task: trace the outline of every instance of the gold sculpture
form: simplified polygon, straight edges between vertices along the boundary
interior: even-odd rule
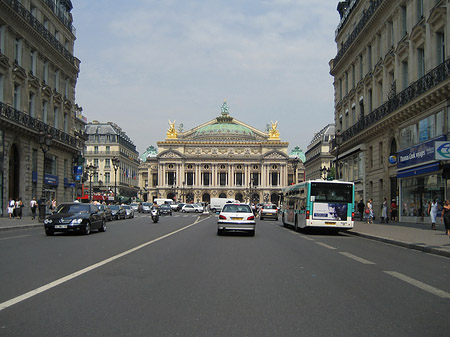
[[[278,130],[277,131],[277,126],[278,122],[276,121],[274,124],[271,120],[271,124],[272,124],[270,131],[269,129],[269,140],[279,140],[280,134]]]
[[[170,120],[169,121],[169,129],[167,131],[167,139],[177,139],[178,132],[176,131],[175,126],[175,120],[172,124]]]

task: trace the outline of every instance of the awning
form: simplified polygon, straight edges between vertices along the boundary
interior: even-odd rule
[[[439,162],[434,162],[436,163],[433,163],[408,169],[404,170],[399,170],[397,173],[397,178],[404,178],[412,176],[420,175],[429,173],[439,171]]]

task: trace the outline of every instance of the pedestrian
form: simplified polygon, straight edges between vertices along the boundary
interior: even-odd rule
[[[443,220],[447,236],[448,235],[450,235],[450,203],[448,199],[446,200],[445,200],[441,217],[441,220]]]
[[[51,207],[52,213],[56,210],[56,204],[57,206],[56,199],[53,199],[51,203]]]
[[[391,221],[397,221],[397,205],[395,199],[392,199],[391,206]]]
[[[388,215],[388,203],[386,198],[385,197],[381,207],[381,212],[382,210],[381,217],[381,223],[388,223],[389,218]]]
[[[22,216],[22,209],[24,205],[23,204],[21,197],[18,197],[20,198],[16,201],[15,206],[16,215],[20,220]]]
[[[14,211],[15,203],[14,198],[13,200],[10,196],[8,206],[8,214],[10,219],[13,219],[14,215]]]
[[[374,218],[373,210],[372,199],[369,199],[369,200],[366,207],[367,207],[366,213],[367,215],[367,223],[373,224],[373,216]]]
[[[431,221],[431,229],[433,230],[437,229],[435,227],[436,221],[438,204],[436,200],[436,198],[434,198],[433,201],[428,203],[428,214],[430,215]]]
[[[363,221],[364,213],[365,204],[364,203],[362,199],[361,199],[359,203],[357,204],[358,210],[360,214],[360,221]]]
[[[31,201],[30,202],[30,206],[32,214],[32,220],[34,220],[36,216],[37,202],[35,198],[33,197]]]

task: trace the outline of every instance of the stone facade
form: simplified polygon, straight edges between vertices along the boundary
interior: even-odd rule
[[[42,194],[48,199],[56,198],[57,202],[73,200],[76,191],[72,174],[74,161],[83,149],[85,119],[81,113],[81,108],[75,104],[75,88],[79,70],[79,60],[73,56],[75,36],[71,13],[72,5],[70,1],[29,1],[1,0],[0,5],[0,144],[1,184],[0,209],[4,216],[9,197],[22,198],[24,205],[28,206],[32,197],[40,198]],[[39,142],[40,135],[51,139],[50,148],[42,147]],[[29,214],[29,208],[24,207],[25,214]],[[48,150],[44,160],[44,150]]]
[[[330,71],[334,79],[336,129],[342,133],[342,144],[334,148],[334,154],[338,154],[340,179],[354,181],[357,192],[356,199],[373,199],[376,216],[380,216],[380,210],[383,199],[394,200],[399,206],[400,221],[427,222],[426,208],[429,201],[435,197],[441,202],[448,197],[447,183],[443,176],[443,162],[434,158],[435,141],[446,140],[449,128],[450,66],[449,2],[442,0],[425,1],[421,0],[355,0],[339,2],[338,9],[342,17],[336,32],[337,56],[330,61]],[[402,160],[421,147],[434,154],[411,160]]]
[[[183,202],[209,202],[211,198],[223,197],[232,198],[245,202],[269,202],[278,203],[281,189],[294,179],[292,162],[294,158],[287,153],[288,143],[280,140],[276,123],[265,133],[230,116],[225,102],[220,116],[208,122],[187,131],[175,130],[174,122],[170,124],[166,140],[157,143],[158,149],[151,147],[141,157],[142,163],[139,169],[139,179],[142,199],[151,201],[156,198],[168,198]],[[301,163],[294,172],[303,180],[302,166]]]

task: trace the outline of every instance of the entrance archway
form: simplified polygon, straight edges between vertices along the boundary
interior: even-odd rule
[[[9,160],[9,174],[8,178],[9,183],[8,190],[8,197],[11,197],[16,200],[20,197],[20,163],[19,152],[16,145],[13,144],[10,151]]]
[[[245,201],[244,200],[243,195],[240,193],[238,193],[235,195],[235,199],[241,202]]]
[[[188,193],[186,196],[186,203],[192,203],[194,200],[194,194],[192,193]]]
[[[226,193],[220,193],[219,198],[226,198],[227,197]]]
[[[170,199],[175,200],[176,195],[174,194],[176,193],[171,192],[167,194],[167,199]]]
[[[271,196],[271,203],[277,205],[278,205],[279,197],[280,196],[276,193],[272,193]]]
[[[206,194],[203,194],[202,199],[203,202],[205,202],[209,203],[210,201],[210,195],[208,193],[204,193]]]
[[[252,194],[251,198],[251,202],[255,204],[260,203],[260,198],[259,194],[255,193],[253,194]]]

